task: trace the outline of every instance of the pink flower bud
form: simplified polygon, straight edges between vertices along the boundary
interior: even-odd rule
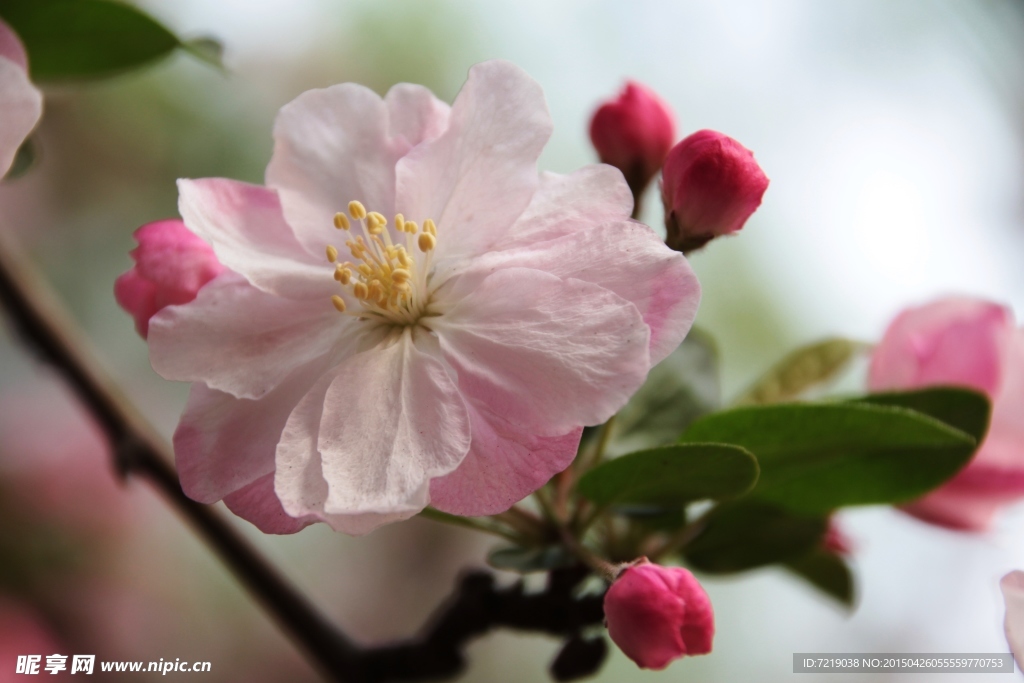
[[[181,220],[171,219],[145,224],[133,234],[139,246],[130,253],[136,265],[117,279],[114,290],[117,303],[134,318],[137,331],[143,338],[147,337],[150,318],[166,306],[187,303],[194,300],[200,288],[224,270],[210,246],[187,228]]]
[[[629,81],[616,100],[607,102],[600,106],[595,113],[590,124],[590,137],[601,161],[621,169],[635,197],[639,195],[658,171],[675,139],[674,115],[669,108],[653,91],[638,83]]]
[[[693,575],[687,569],[665,567],[644,561],[625,570],[607,591],[604,601],[604,609],[610,637],[626,655],[642,668],[663,669],[674,659],[687,655],[707,654],[711,651],[714,632],[714,620],[712,607],[709,597]]]
[[[833,517],[829,519],[828,526],[821,543],[822,549],[828,552],[843,557],[847,557],[851,555],[855,546]]]
[[[903,508],[906,512],[928,522],[956,529],[979,531],[987,527],[999,508],[1024,496],[1024,330],[1015,328],[1012,312],[999,304],[968,298],[949,298],[904,311],[892,322],[872,356],[869,374],[869,387],[874,391],[908,389],[937,385],[955,385],[969,387],[985,393],[992,401],[993,409],[989,431],[972,461],[956,476],[941,487]]]
[[[770,181],[755,161],[752,153],[732,138],[711,130],[701,130],[682,140],[669,152],[662,170],[662,190],[669,247],[685,253],[701,247],[713,238],[739,231],[760,204]]]

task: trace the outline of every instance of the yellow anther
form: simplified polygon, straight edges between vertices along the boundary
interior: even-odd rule
[[[369,298],[373,300],[380,301],[384,298],[385,294],[384,289],[379,280],[374,280],[370,282],[368,290]]]
[[[414,262],[413,260],[404,249],[400,248],[398,252],[397,258],[400,263],[402,267],[407,269],[411,267]]]
[[[410,234],[416,234],[418,230],[418,224],[414,221],[405,221],[406,232]]]
[[[356,297],[363,300],[367,299],[369,291],[367,285],[360,281],[354,284],[353,288],[353,292]]]
[[[405,222],[403,214],[399,213],[395,215],[394,222],[397,230],[400,232],[405,232]]]
[[[371,276],[373,272],[372,268],[367,264],[364,263],[359,265],[357,269],[360,274],[367,278]]]
[[[364,219],[367,215],[366,208],[358,201],[354,200],[348,203],[348,211],[352,218],[358,220]]]
[[[385,216],[378,212],[371,212],[367,214],[369,219],[374,222],[379,223],[382,227],[387,225],[387,220]]]
[[[437,236],[436,224],[432,219],[428,218],[424,222],[423,228],[425,233],[426,232],[430,234],[435,237]]]
[[[349,230],[351,226],[348,216],[341,212],[337,212],[334,217],[334,226],[338,229],[345,230]]]
[[[392,274],[392,280],[397,284],[402,284],[407,282],[411,279],[412,275],[408,270],[402,269],[395,269]]]
[[[337,260],[338,254],[337,248],[332,245],[327,245],[326,250],[326,255],[329,262],[333,263]]]
[[[331,298],[331,302],[338,311],[344,313],[346,310],[346,306],[345,302],[341,297],[337,295],[333,295]]]
[[[333,278],[343,285],[348,285],[351,281],[353,273],[349,268],[339,265],[336,269]]]
[[[436,245],[436,240],[434,236],[428,232],[424,232],[419,235],[418,242],[419,249],[423,252],[431,251]]]

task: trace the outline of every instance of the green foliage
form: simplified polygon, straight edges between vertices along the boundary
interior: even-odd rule
[[[718,365],[718,355],[710,336],[698,330],[692,330],[679,347],[651,370],[645,383],[617,415],[613,427],[613,435],[607,449],[609,455],[618,455],[675,442],[687,426],[699,417],[719,407],[721,400]]]
[[[177,48],[183,48],[207,61],[215,61],[218,51],[211,47],[212,41],[205,39],[186,44],[173,33],[148,15],[129,5],[109,0],[0,0],[0,14],[20,36],[28,53],[32,80],[37,82],[82,80],[107,77],[133,69],[167,56]]]
[[[637,452],[608,461],[586,472],[579,481],[578,490],[580,494],[598,505],[619,504],[648,504],[664,507],[680,507],[695,500],[732,498],[744,494],[753,487],[758,477],[757,460],[743,448],[720,444],[705,443],[668,446]]]
[[[706,515],[704,529],[683,549],[683,555],[688,564],[699,570],[710,573],[733,573],[802,557],[819,545],[827,527],[826,517],[799,515],[773,504],[755,501],[744,500],[719,506]]]
[[[819,547],[800,557],[788,561],[785,566],[789,570],[813,585],[848,608],[852,608],[854,603],[854,580],[852,572],[845,560],[838,555]]]
[[[842,338],[830,338],[794,350],[774,366],[737,400],[737,405],[765,405],[793,400],[812,388],[830,381],[849,365],[854,358],[869,347],[865,344]]]
[[[690,426],[681,441],[692,443],[711,442],[736,444],[755,454],[762,472],[752,495],[804,514],[825,514],[841,506],[904,502],[917,498],[950,478],[970,459],[977,445],[974,437],[928,416],[905,408],[861,403],[835,404],[795,404],[739,408],[707,416]]]
[[[561,545],[547,545],[549,546],[527,548],[516,546],[506,546],[493,550],[488,554],[487,561],[490,566],[496,569],[526,573],[550,570],[573,565],[576,561],[571,552]]]
[[[35,164],[38,156],[36,145],[31,137],[25,140],[18,149],[12,162],[12,165],[3,179],[5,181],[17,179],[29,171]]]
[[[979,443],[983,440],[988,430],[991,413],[991,403],[985,395],[976,391],[959,387],[931,387],[924,389],[902,392],[875,393],[856,400],[858,402],[901,407],[923,413],[972,436]]]

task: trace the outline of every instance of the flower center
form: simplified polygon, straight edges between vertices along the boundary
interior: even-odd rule
[[[430,269],[432,252],[436,245],[437,232],[434,220],[426,219],[421,229],[415,221],[406,221],[400,213],[394,217],[394,226],[399,234],[405,233],[404,244],[393,242],[385,216],[376,212],[368,212],[359,201],[351,201],[348,206],[348,214],[339,211],[334,218],[334,226],[349,233],[350,237],[344,243],[352,259],[339,262],[339,249],[332,245],[326,247],[327,260],[335,265],[334,280],[361,305],[361,311],[348,311],[345,299],[339,295],[331,296],[332,303],[339,312],[360,317],[377,317],[396,324],[407,325],[415,323],[425,313],[428,302],[427,279]]]

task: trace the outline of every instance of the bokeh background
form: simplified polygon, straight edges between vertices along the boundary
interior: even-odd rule
[[[675,109],[683,135],[705,127],[728,133],[753,150],[772,182],[763,205],[740,236],[717,242],[691,259],[705,288],[698,324],[717,337],[727,397],[736,393],[794,345],[833,334],[874,341],[900,308],[958,291],[995,299],[1024,310],[1024,1],[963,2],[956,0],[731,0],[713,3],[672,0],[529,0],[477,3],[466,0],[145,0],[137,3],[185,37],[212,35],[226,44],[227,74],[182,56],[95,86],[49,89],[39,135],[40,160],[31,174],[0,188],[0,228],[15,233],[54,283],[110,372],[163,431],[171,434],[187,387],[163,381],[150,370],[145,346],[112,298],[113,280],[130,266],[131,232],[143,222],[176,215],[176,177],[226,176],[259,183],[271,149],[270,129],[277,109],[305,89],[356,80],[382,93],[396,81],[422,82],[450,102],[472,64],[496,56],[517,62],[544,86],[556,128],[541,165],[562,173],[594,160],[585,131],[593,108],[633,77],[655,88]],[[205,549],[144,483],[116,484],[101,440],[47,369],[39,367],[5,330],[0,335],[0,544],[1,612],[7,615],[0,643],[35,637],[64,653],[95,653],[99,659],[212,661],[204,681],[316,681],[315,675]],[[1024,565],[1024,508],[1010,509],[988,535],[967,535],[934,528],[885,508],[844,513],[840,521],[854,542],[859,607],[851,614],[776,570],[705,581],[715,605],[718,631],[713,655],[675,663],[666,673],[643,673],[614,651],[599,680],[816,681],[817,675],[790,673],[793,652],[1006,652],[998,577]],[[234,519],[338,623],[368,642],[411,635],[446,594],[459,569],[480,564],[490,540],[416,519],[354,540],[314,526],[293,537],[267,537]],[[544,681],[556,642],[502,632],[473,644],[464,681]],[[660,206],[652,192],[645,217],[658,228]],[[871,676],[872,681],[918,681],[918,674]],[[865,676],[826,675],[822,681],[867,680]],[[855,371],[842,386],[855,391],[861,379]],[[1019,674],[995,674],[983,681],[1016,680]],[[942,680],[969,681],[975,676],[944,674]]]

